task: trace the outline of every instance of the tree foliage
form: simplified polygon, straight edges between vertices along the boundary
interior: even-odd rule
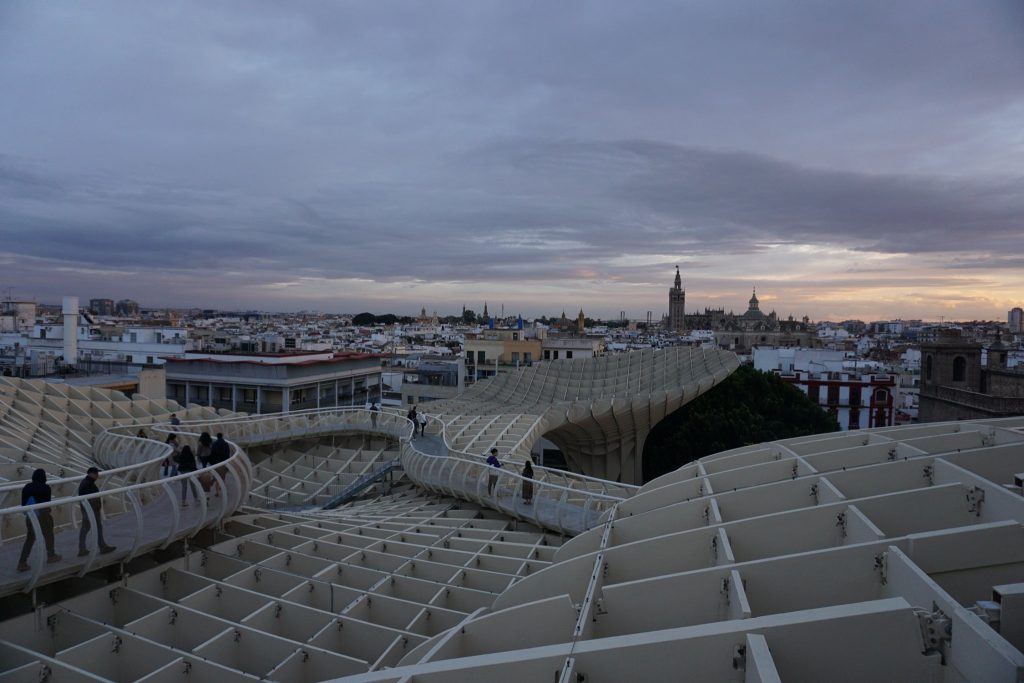
[[[750,366],[742,366],[719,385],[668,416],[651,431],[645,444],[643,455],[643,478],[645,482],[706,455],[746,445],[805,435],[838,431],[839,426],[836,420],[799,390],[773,374],[759,371]]]
[[[364,326],[373,325],[376,319],[374,314],[367,312],[362,312],[352,317],[352,324],[358,326]]]

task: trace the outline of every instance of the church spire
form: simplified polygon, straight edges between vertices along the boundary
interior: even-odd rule
[[[674,282],[674,288],[677,290],[681,289],[682,286],[681,281],[681,277],[678,264],[676,270]]]

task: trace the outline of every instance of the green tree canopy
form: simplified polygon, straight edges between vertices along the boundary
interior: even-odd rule
[[[352,317],[352,324],[358,326],[366,326],[375,324],[376,318],[374,314],[367,312],[362,312]]]
[[[649,434],[643,453],[643,480],[647,482],[703,456],[746,445],[799,436],[838,431],[839,426],[836,420],[799,390],[773,374],[759,371],[750,366],[742,366],[719,385],[666,417]]]

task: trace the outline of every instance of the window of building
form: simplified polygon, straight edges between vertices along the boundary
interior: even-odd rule
[[[477,361],[480,365],[485,363],[485,351],[478,351],[477,354]]]
[[[962,382],[966,381],[966,359],[962,356],[958,356],[954,358],[953,365],[953,382]]]
[[[925,360],[925,377],[926,381],[932,381],[932,366],[933,364],[931,355],[928,355]]]
[[[518,364],[520,359],[519,356],[520,356],[519,352],[512,352],[511,355],[511,361],[513,365]]]
[[[532,352],[524,352],[524,362],[528,364],[532,363]]]
[[[543,354],[545,354],[543,356],[545,360],[550,360],[551,357],[550,350],[544,350]]]
[[[567,349],[565,358],[569,359],[573,358],[573,352],[570,350],[568,350]]]
[[[147,364],[153,364],[154,360],[153,356],[147,356]]]
[[[883,389],[879,389],[875,391],[875,403],[884,403],[888,401],[888,391]]]

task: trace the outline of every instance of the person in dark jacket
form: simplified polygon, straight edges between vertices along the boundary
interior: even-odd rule
[[[222,433],[217,433],[217,437],[211,448],[210,464],[216,467],[231,457],[230,446],[224,438]],[[220,483],[215,478],[215,497],[220,495]],[[227,469],[223,467],[219,467],[216,471],[221,477],[225,476]]]
[[[102,503],[100,498],[93,498],[88,501],[82,501],[83,519],[79,536],[79,556],[86,556],[89,552],[86,545],[87,535],[91,528],[91,522],[85,507],[87,502],[92,509],[96,524],[98,545],[101,553],[105,554],[115,550],[115,546],[107,545],[104,539],[102,523]],[[99,476],[99,470],[95,467],[90,467],[78,488],[78,496],[93,494],[100,492],[96,483]]]
[[[47,551],[47,563],[59,562],[63,558],[54,551],[54,523],[51,511],[48,507],[34,512],[26,512],[27,534],[21,552],[17,569],[21,572],[30,570],[27,560],[36,540],[35,528],[27,515],[36,514]],[[46,471],[40,468],[33,472],[31,481],[22,490],[22,506],[29,506],[51,501],[51,488],[46,483]]]
[[[211,456],[213,441],[209,432],[204,431],[200,435],[196,452],[196,457],[200,466],[204,468],[209,466]]]
[[[486,460],[487,464],[491,466],[492,470],[489,470],[488,483],[488,495],[492,494],[496,486],[499,477],[498,470],[500,470],[502,466],[497,456],[498,452],[498,448],[492,448],[489,456]]]
[[[172,433],[167,438],[165,443],[171,446],[172,450],[171,455],[162,462],[162,476],[167,477],[177,476],[178,470],[178,462],[181,447],[176,434]]]
[[[523,468],[522,475],[524,479],[522,483],[522,494],[523,502],[528,505],[532,503],[534,483],[533,483],[534,473],[531,462],[527,461]]]
[[[196,458],[190,446],[184,445],[179,455],[178,468],[179,473],[183,474],[197,471]],[[198,501],[198,496],[193,478],[189,477],[181,480],[181,489],[182,507],[187,507],[187,491],[191,487],[193,499]]]

